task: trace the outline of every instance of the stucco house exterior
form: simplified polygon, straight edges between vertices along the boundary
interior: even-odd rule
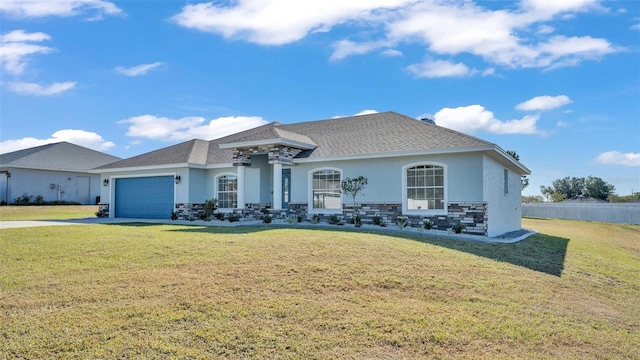
[[[39,195],[43,195],[44,201],[67,201],[78,202],[82,204],[96,204],[97,198],[101,192],[100,174],[89,173],[90,169],[110,163],[121,159],[117,157],[67,142],[58,142],[12,152],[0,154],[0,202],[12,204],[15,199],[25,194],[33,197],[32,201]]]
[[[441,230],[460,222],[466,226],[465,233],[494,236],[521,228],[521,176],[531,172],[495,144],[427,122],[390,112],[290,124],[272,123],[210,141],[196,139],[105,165],[91,171],[102,175],[101,210],[108,217],[146,217],[169,218],[174,211],[180,219],[196,219],[206,199],[216,198],[221,212],[234,212],[242,219],[260,219],[266,213],[280,219],[292,215],[308,218],[317,213],[322,219],[334,214],[345,220],[353,215],[352,200],[341,192],[340,183],[343,179],[363,176],[369,179],[363,194],[357,197],[357,211],[366,223],[376,216],[393,225],[399,217],[406,217],[414,226],[429,218]]]

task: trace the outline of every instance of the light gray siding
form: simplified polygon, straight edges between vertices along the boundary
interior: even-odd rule
[[[521,188],[520,175],[511,170],[490,157],[485,155],[483,158],[483,189],[484,196],[483,200],[488,203],[488,236],[493,237],[512,231],[521,229],[521,216],[522,212],[521,201]],[[507,172],[508,187],[506,195],[505,192],[504,172],[506,168]]]

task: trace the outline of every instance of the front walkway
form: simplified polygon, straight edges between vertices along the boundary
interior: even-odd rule
[[[265,224],[261,220],[232,222],[217,220],[206,221],[200,220],[189,221],[184,220],[128,218],[92,218],[61,220],[23,221],[0,221],[0,229],[7,229],[50,226],[84,225],[101,224],[143,223],[177,225],[226,227],[251,226],[263,226],[316,229],[341,229],[358,230],[354,225],[332,225],[324,223],[314,224],[307,222],[292,224],[284,222]],[[426,230],[419,228],[408,227],[401,229],[396,226],[383,227],[374,225],[364,224],[358,229],[364,231],[370,231],[396,233],[410,233],[461,240],[468,240],[489,243],[496,243],[509,244],[521,241],[538,232],[534,230],[522,230],[492,238],[483,236],[464,234],[457,234],[436,230]]]

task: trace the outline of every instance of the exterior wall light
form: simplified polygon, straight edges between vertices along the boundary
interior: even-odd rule
[[[175,183],[178,184],[179,184],[181,180],[181,176],[180,175],[176,175],[175,178]]]
[[[109,183],[109,179],[104,179],[103,182],[103,186],[106,186],[104,187],[108,186]]]

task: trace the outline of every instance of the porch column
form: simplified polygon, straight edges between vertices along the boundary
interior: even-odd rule
[[[245,209],[245,166],[239,165],[237,168],[237,209]]]
[[[282,210],[282,164],[278,162],[273,163],[273,210]]]

